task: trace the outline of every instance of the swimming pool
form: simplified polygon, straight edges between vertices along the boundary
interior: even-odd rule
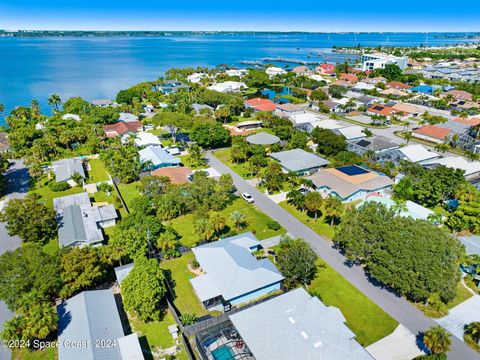
[[[234,354],[230,348],[226,346],[222,346],[212,351],[212,356],[213,356],[215,360],[234,360],[235,358]]]

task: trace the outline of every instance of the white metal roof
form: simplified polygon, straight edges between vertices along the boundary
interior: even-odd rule
[[[419,144],[414,144],[412,145],[408,145],[404,147],[399,148],[399,151],[411,162],[415,163],[433,159],[440,157],[437,153],[428,150],[423,146]]]
[[[465,171],[465,176],[474,175],[472,174],[480,173],[480,161],[468,161],[462,157],[449,156],[439,159],[431,160],[424,163],[426,165],[443,165],[447,167],[456,169],[460,169]]]

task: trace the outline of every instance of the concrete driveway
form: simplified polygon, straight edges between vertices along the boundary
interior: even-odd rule
[[[27,169],[22,160],[11,160],[12,164],[6,174],[6,194],[4,198],[0,203],[0,211],[10,199],[18,198],[22,198],[27,194],[29,186],[30,178]],[[21,242],[20,238],[17,236],[9,236],[4,223],[0,222],[0,255],[8,251],[14,250],[20,246]],[[13,313],[9,310],[4,302],[0,300],[0,331],[3,331],[3,323],[13,317]],[[0,360],[6,360],[11,358],[11,352],[7,349],[0,347]]]
[[[475,295],[450,310],[448,315],[440,319],[436,320],[440,325],[452,333],[456,337],[462,341],[463,341],[464,326],[472,322],[480,321],[480,295]]]

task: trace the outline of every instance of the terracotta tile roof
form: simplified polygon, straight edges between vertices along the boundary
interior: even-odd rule
[[[422,112],[423,111],[419,108],[413,105],[406,103],[398,103],[393,106],[392,107],[393,110],[407,114],[418,114]]]
[[[399,89],[410,89],[412,86],[409,85],[398,81],[392,81],[388,83],[388,86],[392,88]]]
[[[453,121],[467,125],[473,126],[477,126],[480,125],[480,118],[472,118],[466,119],[458,117],[453,120]]]
[[[254,98],[245,101],[245,104],[253,108],[258,111],[262,111],[266,112],[275,110],[277,104],[276,104],[270,100],[261,98]]]
[[[380,115],[387,116],[392,116],[396,113],[394,109],[390,107],[385,106],[376,104],[368,109],[369,112]]]
[[[438,139],[443,139],[450,134],[450,130],[433,125],[426,125],[421,128],[413,130],[413,132],[419,134],[433,138]]]
[[[172,184],[183,184],[189,182],[188,177],[189,175],[193,174],[192,170],[187,167],[164,167],[151,172],[151,176],[164,176],[169,178]]]
[[[142,123],[137,121],[133,122],[118,122],[114,124],[110,125],[107,125],[103,126],[103,129],[106,134],[107,137],[113,137],[120,136],[126,133],[131,132],[138,132],[142,127]]]
[[[333,74],[335,70],[335,65],[333,64],[320,64],[316,69],[316,71],[319,71],[324,74]]]
[[[350,74],[346,74],[344,73],[340,75],[340,80],[343,80],[351,82],[358,82],[358,77],[356,75]]]

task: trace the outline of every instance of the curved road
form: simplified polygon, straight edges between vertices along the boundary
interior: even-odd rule
[[[347,266],[345,257],[332,247],[332,243],[323,238],[251,185],[218,159],[209,151],[206,156],[209,165],[222,174],[230,174],[239,192],[246,192],[252,195],[255,200],[255,205],[262,211],[278,222],[290,233],[295,237],[305,239],[322,259],[349,281],[353,285],[400,323],[410,330],[413,334],[418,334],[437,324],[403,298],[385,289],[370,282],[362,268],[358,266]],[[480,359],[479,355],[456,337],[452,336],[452,350],[448,355],[448,359],[461,360]]]
[[[27,169],[24,165],[22,160],[9,160],[12,164],[5,175],[6,179],[6,196],[0,203],[0,210],[4,208],[2,207],[11,199],[24,197],[28,191],[30,178]],[[19,247],[21,242],[19,236],[9,236],[4,223],[0,222],[0,255],[8,251],[14,250]],[[3,323],[13,317],[13,313],[8,309],[3,301],[0,301],[0,331],[3,331]],[[10,359],[11,355],[9,350],[4,348],[0,347],[0,359],[4,360]]]

